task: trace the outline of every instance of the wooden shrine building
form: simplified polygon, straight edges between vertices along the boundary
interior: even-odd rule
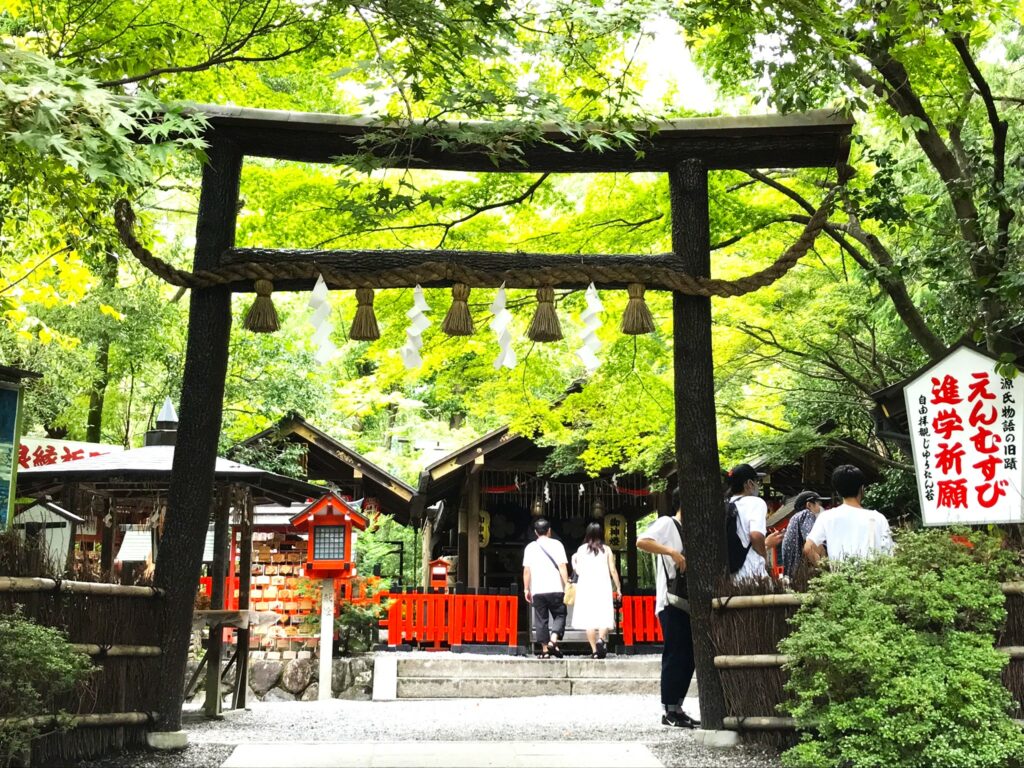
[[[115,214],[122,241],[141,262],[170,283],[190,288],[189,331],[182,386],[181,421],[169,491],[167,525],[156,573],[156,585],[166,590],[166,628],[157,728],[164,745],[185,746],[181,707],[191,616],[213,487],[232,319],[231,300],[233,292],[257,292],[253,329],[272,330],[275,315],[267,305],[273,290],[311,290],[321,277],[330,290],[357,289],[372,304],[372,289],[450,286],[466,317],[466,297],[472,288],[536,288],[537,316],[551,318],[555,288],[629,289],[631,305],[640,310],[644,290],[672,291],[676,455],[680,474],[688,479],[681,491],[689,565],[687,572],[703,727],[722,728],[726,705],[708,630],[713,592],[726,567],[715,406],[711,298],[728,299],[776,282],[806,254],[828,219],[838,188],[846,179],[852,119],[828,110],[800,114],[678,119],[638,127],[628,142],[610,144],[603,126],[529,126],[440,122],[376,122],[362,118],[216,106],[195,107],[206,119],[207,148],[198,211],[193,270],[181,270],[153,255],[138,238],[129,204],[119,201]],[[234,247],[241,178],[246,157],[328,164],[367,153],[379,167],[510,173],[662,173],[668,179],[671,251],[663,254],[591,254],[392,249],[333,251]],[[712,279],[708,176],[723,169],[830,167],[824,197],[797,239],[767,267],[735,280]],[[561,337],[545,333],[553,323],[543,323],[531,338],[545,342]],[[588,140],[596,132],[608,148],[598,152]]]
[[[301,447],[301,464],[306,481],[333,485],[341,496],[353,500],[364,499],[362,509],[367,514],[382,513],[407,526],[410,522],[411,507],[416,490],[307,421],[300,415],[293,413],[286,416],[274,425],[242,441],[241,446],[273,445],[276,441],[284,441]]]
[[[507,588],[514,584],[521,585],[523,547],[533,539],[532,520],[543,516],[552,523],[553,534],[562,541],[570,558],[581,543],[588,522],[604,522],[609,545],[615,551],[627,594],[637,588],[637,521],[668,505],[665,493],[651,493],[649,480],[642,475],[609,471],[595,478],[582,473],[554,476],[544,473],[544,465],[554,449],[540,446],[528,437],[513,434],[507,426],[486,435],[428,466],[422,473],[419,488],[420,502],[439,511],[427,523],[431,529],[431,557],[454,554],[454,581],[471,588]]]

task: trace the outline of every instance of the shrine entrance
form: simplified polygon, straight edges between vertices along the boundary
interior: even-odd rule
[[[203,171],[193,271],[178,270],[152,256],[136,238],[128,204],[118,205],[117,218],[122,240],[147,267],[171,283],[191,289],[189,330],[180,409],[180,423],[168,498],[169,511],[157,566],[156,584],[167,592],[158,731],[178,732],[191,620],[213,490],[213,473],[221,422],[233,292],[257,292],[256,307],[247,320],[252,330],[271,330],[276,323],[269,294],[277,290],[310,290],[321,278],[329,289],[356,289],[361,307],[372,306],[372,288],[453,287],[453,307],[444,325],[447,333],[465,334],[466,300],[472,287],[537,288],[538,312],[529,336],[538,342],[561,338],[551,323],[553,288],[628,289],[631,297],[623,332],[642,333],[653,324],[642,298],[645,290],[672,291],[675,389],[675,443],[682,498],[696,664],[703,728],[721,729],[726,708],[708,630],[713,590],[726,565],[716,424],[711,332],[711,296],[738,296],[776,281],[804,255],[827,220],[836,188],[831,189],[797,241],[768,268],[733,281],[710,278],[708,171],[759,168],[837,167],[839,184],[845,176],[852,120],[828,110],[803,114],[681,119],[641,127],[634,142],[598,152],[588,145],[585,125],[571,132],[540,125],[531,142],[480,123],[479,138],[454,141],[454,124],[385,125],[332,115],[205,106],[195,108],[208,118],[208,161]],[[651,255],[514,253],[442,250],[370,250],[342,251],[243,249],[234,247],[242,164],[246,156],[325,164],[367,152],[383,167],[483,172],[561,173],[659,172],[669,176],[672,253]],[[488,151],[497,139],[516,148],[513,161]],[[463,137],[473,125],[457,125]]]

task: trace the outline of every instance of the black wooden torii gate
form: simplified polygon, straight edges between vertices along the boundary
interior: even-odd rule
[[[157,567],[157,585],[167,593],[165,660],[162,670],[159,732],[178,732],[193,605],[209,516],[228,356],[232,291],[254,291],[252,275],[232,266],[262,264],[282,277],[273,281],[279,290],[309,290],[321,271],[331,288],[439,286],[461,282],[472,285],[583,287],[592,280],[600,287],[619,287],[641,281],[647,288],[672,290],[675,388],[675,440],[683,506],[696,663],[703,728],[720,729],[726,709],[708,632],[711,594],[726,566],[714,392],[710,296],[742,293],[754,288],[716,290],[711,276],[707,177],[709,170],[845,166],[853,120],[827,110],[797,115],[686,119],[657,123],[639,132],[638,145],[597,152],[585,148],[585,129],[576,134],[544,127],[514,161],[496,163],[486,146],[442,146],[424,135],[363,120],[330,115],[205,106],[196,109],[208,117],[209,161],[203,171],[193,272],[220,272],[218,281],[191,281],[188,273],[164,276],[191,286],[190,315],[177,444],[168,498],[169,511]],[[603,256],[435,251],[278,251],[233,249],[241,170],[245,156],[322,163],[369,150],[385,165],[438,170],[584,173],[653,171],[669,174],[673,253],[654,256]],[[821,227],[827,213],[824,206],[802,238],[805,247]],[[377,149],[365,139],[391,131],[397,143]],[[424,266],[429,276],[407,276]]]

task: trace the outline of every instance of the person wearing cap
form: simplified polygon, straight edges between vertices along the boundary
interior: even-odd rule
[[[743,546],[747,548],[747,555],[743,565],[733,577],[735,582],[768,578],[766,559],[768,549],[776,547],[782,541],[783,535],[778,532],[767,534],[767,504],[759,495],[763,473],[759,473],[749,464],[744,463],[733,468],[728,474],[727,480],[729,500],[735,504],[738,512],[737,521],[737,533]]]
[[[862,503],[866,482],[863,472],[855,466],[847,464],[835,468],[832,477],[833,488],[843,500],[843,504],[823,512],[817,518],[807,538],[803,551],[808,560],[815,565],[827,554],[828,560],[836,563],[852,558],[867,558],[882,554],[892,554],[893,542],[888,521],[880,512],[863,508]]]
[[[794,512],[786,529],[782,544],[782,564],[785,576],[793,578],[803,558],[803,547],[807,537],[823,508],[822,504],[830,500],[812,491],[806,490],[798,494],[794,502]]]

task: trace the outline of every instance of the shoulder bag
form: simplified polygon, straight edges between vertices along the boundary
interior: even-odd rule
[[[664,558],[667,556],[661,555],[661,562],[665,573],[667,589],[666,596],[668,605],[677,609],[690,613],[690,608],[685,573],[677,571],[675,576],[670,577]],[[683,537],[682,526],[673,517],[673,522],[677,529],[681,542]]]

